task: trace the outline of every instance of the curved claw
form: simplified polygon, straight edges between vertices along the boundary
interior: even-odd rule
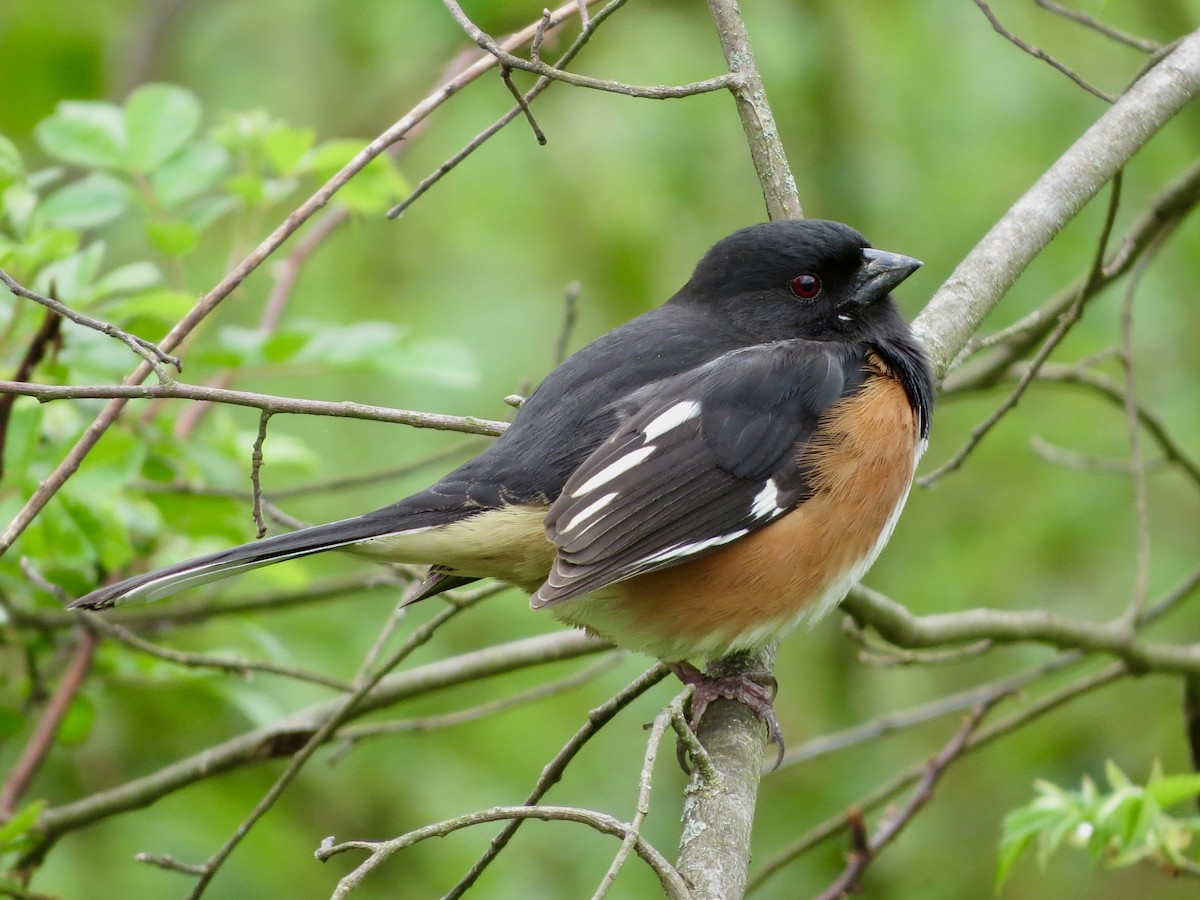
[[[735,675],[709,676],[686,662],[670,665],[672,670],[682,682],[696,687],[692,697],[688,725],[695,732],[709,704],[717,698],[731,699],[741,703],[749,708],[766,725],[768,738],[777,747],[777,756],[772,769],[777,768],[782,762],[786,747],[772,702],[778,687],[776,679],[768,673],[752,673]],[[686,773],[690,771],[683,748],[679,747],[677,751],[681,766]]]

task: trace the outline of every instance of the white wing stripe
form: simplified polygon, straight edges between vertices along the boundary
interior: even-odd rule
[[[657,448],[653,445],[647,445],[621,456],[590,477],[581,485],[570,494],[571,498],[578,498],[602,486],[637,465],[653,453]]]
[[[573,515],[565,525],[559,530],[561,534],[565,534],[575,529],[580,523],[593,516],[610,504],[618,496],[617,492],[610,492]]]
[[[747,534],[749,529],[741,529],[725,535],[721,535],[696,542],[673,545],[658,553],[639,561],[637,566],[690,556],[709,548],[731,542]]]
[[[699,415],[702,407],[698,401],[685,400],[675,404],[643,426],[642,430],[647,441],[652,441],[668,431]]]

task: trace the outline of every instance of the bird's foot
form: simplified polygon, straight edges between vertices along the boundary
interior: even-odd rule
[[[695,732],[709,704],[715,699],[724,698],[740,702],[751,710],[766,726],[768,739],[778,748],[774,768],[778,767],[784,757],[785,745],[779,723],[773,707],[773,701],[778,686],[775,677],[768,672],[713,676],[708,675],[686,662],[670,664],[669,668],[686,685],[691,685],[695,687],[690,706],[689,727]],[[688,771],[681,749],[681,765]]]

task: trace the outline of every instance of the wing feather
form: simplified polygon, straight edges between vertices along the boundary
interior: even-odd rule
[[[732,351],[697,369],[639,391],[634,408],[614,432],[571,476],[546,517],[546,536],[559,549],[550,576],[533,598],[535,607],[561,602],[635,575],[676,564],[711,551],[769,523],[804,500],[810,492],[806,474],[798,462],[799,451],[817,430],[821,416],[844,396],[859,389],[865,376],[862,352],[843,345],[794,340]]]

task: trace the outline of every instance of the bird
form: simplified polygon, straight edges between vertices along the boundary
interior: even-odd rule
[[[70,604],[73,609],[99,610],[134,601],[151,601],[249,569],[334,549],[430,568],[409,602],[489,576],[527,591],[533,608],[622,647],[657,657],[694,688],[690,717],[693,727],[716,697],[739,699],[764,719],[770,739],[783,748],[770,685],[756,675],[709,677],[702,667],[732,652],[755,650],[832,611],[873,562],[893,531],[929,437],[935,382],[924,350],[890,293],[922,264],[912,257],[876,249],[853,227],[830,220],[796,218],[742,227],[708,249],[682,288],[665,303],[597,338],[556,367],[520,406],[506,431],[483,451],[421,492],[362,515],[273,536],[133,576],[95,590]]]

